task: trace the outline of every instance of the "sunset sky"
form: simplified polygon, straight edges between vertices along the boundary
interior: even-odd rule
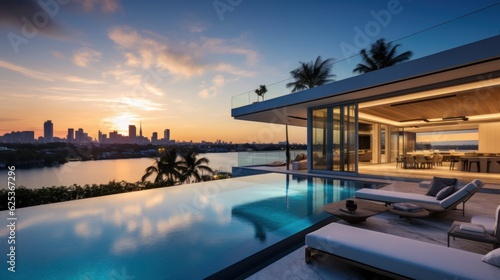
[[[313,61],[318,55],[340,61],[380,38],[396,40],[493,4],[495,0],[467,1],[413,1],[409,0],[321,1],[278,0],[274,1],[228,0],[160,1],[110,0],[43,0],[46,6],[42,7],[30,0],[0,1],[0,135],[13,131],[35,130],[35,137],[43,136],[43,121],[53,120],[55,136],[66,138],[68,128],[82,128],[95,139],[99,130],[107,134],[114,129],[127,136],[129,123],[138,126],[142,122],[143,134],[149,138],[154,131],[162,137],[164,129],[169,128],[173,139],[181,141],[221,140],[236,142],[276,142],[284,140],[284,128],[267,124],[233,120],[230,116],[232,97],[255,89],[262,84],[268,85],[290,78],[289,72],[298,66],[299,61]],[[400,50],[412,50],[415,58],[463,44],[500,34],[499,4],[481,12],[450,23],[453,31],[444,32],[448,26],[443,26],[419,38],[402,40]],[[291,142],[306,143],[306,129],[290,128]],[[359,33],[378,21],[366,42],[360,42]],[[334,67],[334,74],[342,78],[340,67]],[[352,67],[343,72],[350,74]]]

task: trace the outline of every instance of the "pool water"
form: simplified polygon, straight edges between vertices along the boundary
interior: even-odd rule
[[[304,177],[272,173],[267,174],[185,185],[26,208],[16,210],[16,273],[8,271],[7,257],[9,246],[6,241],[10,233],[6,226],[0,227],[0,251],[4,257],[0,279],[199,279],[207,277],[239,261],[297,233],[329,217],[322,209],[323,205],[354,196],[355,191],[364,187],[378,187],[373,184],[322,178]],[[8,211],[1,211],[0,218],[7,225]]]

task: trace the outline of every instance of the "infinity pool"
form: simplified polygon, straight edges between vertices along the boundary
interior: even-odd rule
[[[378,187],[374,184],[321,178],[303,177],[275,173],[244,177],[115,195],[20,209],[16,210],[15,248],[16,262],[15,273],[8,271],[9,246],[6,241],[10,233],[7,210],[0,212],[0,217],[5,225],[0,228],[0,251],[3,258],[0,279],[199,279],[207,277],[237,262],[295,234],[329,217],[322,209],[323,205],[354,196],[355,191],[364,187]]]

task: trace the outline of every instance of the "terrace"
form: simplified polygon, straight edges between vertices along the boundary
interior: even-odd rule
[[[417,240],[447,247],[447,232],[453,221],[469,222],[473,215],[492,215],[492,211],[500,204],[500,191],[494,194],[482,192],[474,195],[467,203],[465,217],[462,216],[461,211],[450,211],[423,219],[412,219],[411,222],[390,212],[385,212],[369,218],[363,223],[348,225],[352,226]],[[290,249],[285,256],[279,259],[274,259],[256,271],[246,279],[252,280],[263,279],[275,280],[296,277],[300,279],[374,279],[380,277],[341,262],[330,259],[322,259],[307,265],[304,260],[304,245]],[[463,239],[450,240],[450,247],[481,254],[485,254],[492,250],[492,245]],[[426,189],[419,187],[417,183],[407,182],[394,182],[386,189],[405,191],[415,193],[425,193]],[[500,186],[488,184],[484,187],[500,190]],[[347,223],[342,220],[338,223]]]
[[[236,174],[256,174],[268,172],[315,175],[336,178],[351,178],[389,183],[384,189],[403,191],[414,193],[426,193],[426,189],[418,185],[421,180],[430,180],[433,176],[454,177],[466,182],[477,179],[487,182],[483,190],[472,197],[467,203],[465,216],[459,211],[450,211],[423,219],[414,219],[411,223],[388,211],[368,218],[366,222],[354,226],[446,246],[447,231],[454,221],[469,222],[473,215],[491,215],[500,203],[500,161],[491,161],[491,169],[485,169],[485,162],[470,170],[464,157],[455,168],[450,168],[451,162],[445,161],[442,165],[427,169],[404,169],[397,166],[397,158],[417,152],[415,137],[419,133],[435,134],[434,141],[444,140],[442,132],[456,133],[456,140],[470,140],[460,138],[463,131],[474,132],[478,147],[471,156],[499,156],[500,106],[500,35],[480,33],[473,38],[443,36],[443,34],[460,34],[460,30],[469,20],[485,23],[500,11],[499,6],[393,42],[402,45],[405,51],[424,42],[428,45],[409,62],[361,75],[353,75],[352,70],[360,60],[355,55],[338,61],[333,66],[336,82],[295,93],[288,92],[285,86],[289,79],[269,84],[265,101],[260,101],[254,92],[250,91],[234,96],[232,100],[232,115],[234,119],[307,128],[307,169],[289,170],[283,166],[255,166],[239,167],[232,170]],[[255,273],[247,279],[288,279],[292,277],[303,279],[365,279],[373,276],[350,266],[330,260],[321,260],[307,266],[304,261],[304,246],[298,245],[285,252],[282,258],[274,258],[264,265],[256,267]],[[463,250],[484,254],[492,250],[492,245],[457,239],[450,246]],[[369,150],[374,155],[366,162],[360,162],[361,149]],[[452,157],[456,150],[435,151]]]

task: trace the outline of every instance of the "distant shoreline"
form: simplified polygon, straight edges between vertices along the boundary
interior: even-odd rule
[[[83,144],[61,143],[29,144],[9,143],[2,143],[0,151],[0,169],[5,169],[9,166],[15,166],[20,169],[28,169],[60,166],[70,162],[115,159],[152,158],[159,155],[159,149],[163,148],[162,146],[150,145],[126,144],[103,144],[103,145],[92,143]],[[244,152],[249,151],[255,152],[260,151],[265,151],[267,152],[284,150],[285,144],[199,144],[191,143],[180,145],[171,145],[164,148],[175,147],[182,151],[193,149],[199,154],[210,153]],[[307,149],[305,144],[290,145],[295,149]]]

